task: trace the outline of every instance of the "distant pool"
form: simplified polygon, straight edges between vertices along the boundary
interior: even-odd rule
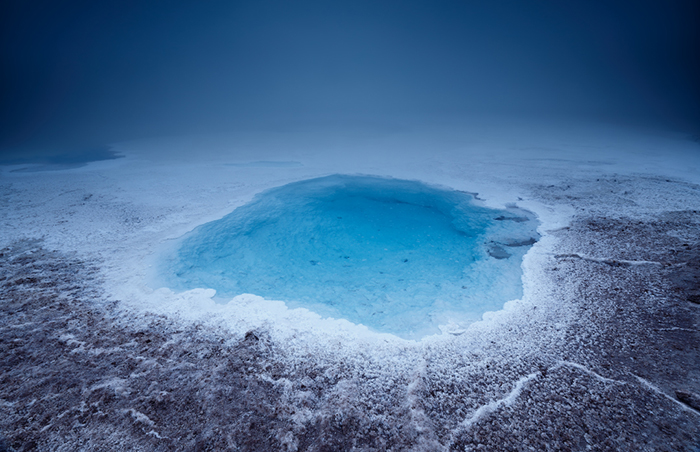
[[[105,146],[81,147],[73,149],[53,149],[41,151],[27,152],[20,156],[16,155],[13,157],[0,160],[0,166],[10,165],[11,166],[21,166],[10,171],[13,172],[34,172],[57,171],[80,168],[92,162],[123,158],[123,156],[116,153],[110,146],[104,145]]]
[[[163,258],[160,272],[165,284],[177,291],[203,287],[216,289],[219,297],[232,297],[245,292],[285,301],[290,308],[305,307],[320,314],[363,324],[375,330],[413,339],[440,332],[439,324],[455,333],[480,317],[485,311],[501,309],[505,301],[522,297],[521,268],[522,257],[539,237],[536,232],[537,221],[532,213],[515,207],[497,210],[480,206],[471,194],[429,186],[419,182],[367,176],[335,175],[293,183],[263,192],[252,201],[219,220],[202,225],[184,236]]]

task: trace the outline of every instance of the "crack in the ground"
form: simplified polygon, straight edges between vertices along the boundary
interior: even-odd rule
[[[680,266],[685,265],[685,263],[673,264],[667,262],[647,261],[642,260],[640,261],[619,259],[603,258],[597,258],[585,256],[577,253],[571,253],[567,254],[555,254],[554,259],[578,259],[590,262],[608,264],[606,265],[623,267],[628,266],[656,265],[666,267]]]
[[[459,425],[459,430],[467,429],[477,422],[489,415],[497,411],[499,408],[512,405],[519,396],[525,384],[539,377],[542,373],[536,372],[522,377],[516,381],[512,390],[504,397],[490,402],[481,406],[471,414],[471,416],[464,420]]]
[[[665,398],[674,403],[683,409],[698,415],[700,415],[700,410],[697,409],[667,394],[655,385],[647,380],[637,375],[631,373],[629,374],[633,377],[646,388],[659,395]]]

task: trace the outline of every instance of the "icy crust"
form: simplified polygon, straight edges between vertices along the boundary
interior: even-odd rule
[[[700,318],[693,291],[700,279],[700,243],[680,241],[675,235],[700,230],[700,212],[680,211],[645,220],[578,216],[567,228],[552,232],[543,241],[547,251],[528,253],[526,278],[539,280],[537,286],[526,287],[526,298],[473,325],[464,334],[414,342],[374,334],[364,337],[357,330],[297,331],[275,323],[236,324],[218,316],[187,316],[185,304],[173,315],[104,300],[98,268],[60,253],[44,250],[40,242],[18,242],[0,251],[1,314],[7,321],[0,329],[0,401],[1,424],[6,449],[89,450],[419,450],[423,451],[549,449],[694,451],[700,437],[700,372],[698,322]],[[599,260],[583,259],[589,242],[599,243],[609,252]],[[646,262],[635,266],[615,259],[623,248],[628,262]],[[645,245],[629,245],[641,233],[646,237]]]
[[[113,163],[61,172],[1,174],[2,244],[0,259],[0,346],[0,422],[5,448],[12,450],[417,450],[643,450],[694,451],[700,440],[700,369],[698,326],[698,251],[700,190],[692,182],[698,157],[660,139],[677,156],[658,165],[646,156],[619,163],[634,152],[610,153],[611,146],[627,142],[606,136],[583,160],[565,152],[570,136],[537,145],[551,148],[523,151],[528,139],[513,152],[494,152],[502,144],[477,141],[480,159],[466,147],[436,152],[427,160],[423,151],[331,158],[322,154],[238,155],[236,161],[302,161],[304,166],[229,167],[232,158],[218,150],[197,164],[184,154],[158,164],[157,156],[131,154]],[[523,259],[523,297],[464,329],[414,342],[375,333],[361,327],[244,296],[229,305],[217,305],[206,290],[179,294],[149,289],[145,282],[149,255],[163,239],[179,237],[195,225],[218,219],[265,188],[337,172],[339,167],[348,172],[384,174],[475,191],[495,208],[513,202],[539,215],[543,237]],[[631,141],[652,154],[654,141]],[[563,148],[564,159],[552,160],[551,146]],[[270,303],[266,311],[254,308],[256,302]],[[21,241],[43,236],[43,243]]]

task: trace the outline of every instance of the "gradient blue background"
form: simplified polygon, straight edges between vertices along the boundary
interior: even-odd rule
[[[562,118],[638,124],[698,133],[700,121],[700,1],[438,1],[152,1],[9,1],[0,5],[0,152],[99,145],[115,141],[160,135],[354,125],[390,127],[482,116],[529,118]]]

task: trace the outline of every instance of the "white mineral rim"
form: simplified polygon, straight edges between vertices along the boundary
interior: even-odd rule
[[[90,356],[97,374],[75,374],[80,391],[72,395],[44,386],[17,360],[14,368],[5,368],[0,398],[7,447],[20,448],[25,441],[52,450],[99,450],[119,437],[112,450],[191,450],[195,448],[259,450],[415,450],[503,450],[509,447],[560,450],[693,450],[700,441],[700,382],[698,281],[700,181],[700,144],[685,137],[594,126],[534,127],[435,129],[393,134],[329,131],[325,133],[177,138],[114,144],[121,158],[58,171],[21,172],[22,166],[0,166],[0,247],[4,248],[3,303],[46,290],[48,299],[61,299],[61,292],[23,282],[19,275],[51,261],[96,264],[98,279],[78,282],[105,294],[92,297],[77,295],[62,297],[78,309],[107,312],[94,332],[80,323],[41,324],[29,314],[5,311],[11,321],[1,328],[4,346],[42,327],[57,357],[25,364],[69,373],[74,359]],[[283,302],[243,293],[226,303],[215,302],[213,289],[203,288],[180,293],[151,285],[153,264],[162,246],[201,224],[223,217],[261,191],[295,181],[335,174],[367,174],[419,181],[474,193],[491,208],[515,205],[537,214],[542,237],[523,258],[523,297],[461,330],[444,325],[443,333],[412,342],[339,319],[324,318],[306,309],[288,309]],[[9,376],[25,371],[30,390],[22,392]],[[240,365],[225,364],[241,355]],[[71,397],[62,405],[51,398]],[[95,400],[98,391],[112,394]],[[257,396],[255,406],[244,394]],[[172,400],[179,393],[187,403]]]

